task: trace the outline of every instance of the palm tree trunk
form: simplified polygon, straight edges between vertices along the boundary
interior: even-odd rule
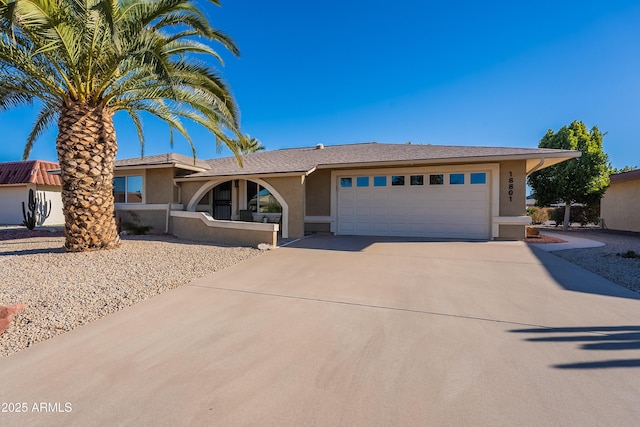
[[[69,101],[62,107],[58,124],[59,131],[56,144],[61,171],[63,212],[65,219],[65,251],[73,252],[114,248],[120,245],[114,214],[113,171],[117,147],[113,119],[113,113],[103,106]]]

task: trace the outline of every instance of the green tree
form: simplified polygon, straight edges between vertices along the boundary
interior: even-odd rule
[[[615,168],[611,168],[609,173],[612,174],[616,174],[633,171],[638,169],[638,166],[633,166],[625,165],[623,168],[619,169]]]
[[[47,128],[57,122],[58,130],[56,145],[61,171],[63,208],[65,219],[65,248],[68,252],[113,248],[120,244],[114,217],[113,170],[117,147],[113,116],[118,111],[125,111],[134,122],[144,154],[144,138],[140,113],[146,112],[168,123],[171,145],[174,132],[179,132],[191,145],[195,160],[195,148],[181,120],[186,119],[201,125],[213,134],[219,148],[225,143],[240,161],[240,155],[233,138],[240,136],[237,109],[229,88],[212,68],[194,57],[223,61],[211,45],[214,41],[235,55],[239,52],[231,38],[211,26],[200,9],[190,0],[0,0],[0,111],[35,102],[40,108],[25,146],[24,159],[28,157],[34,142]],[[209,0],[212,4],[219,5],[218,0]]]
[[[242,137],[238,139],[239,151],[243,154],[248,154],[253,152],[262,151],[266,149],[257,138],[251,137],[248,133]]]
[[[609,183],[609,174],[608,157],[603,150],[602,143],[603,135],[595,126],[589,131],[583,122],[575,121],[568,126],[562,127],[557,133],[549,129],[539,143],[539,148],[548,148],[578,150],[582,152],[581,157],[568,160],[533,173],[528,178],[528,183],[532,187],[537,206],[547,206],[554,203],[565,203],[566,207],[564,215],[563,229],[568,230],[571,205],[576,203],[589,204],[597,203],[602,197]]]

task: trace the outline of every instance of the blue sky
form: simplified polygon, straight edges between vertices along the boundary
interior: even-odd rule
[[[556,130],[576,119],[607,133],[603,145],[614,167],[640,164],[640,2],[626,0],[606,1],[419,1],[397,0],[393,2],[353,0],[314,2],[295,0],[222,0],[222,7],[205,6],[212,24],[232,36],[242,51],[240,59],[224,53],[225,63],[222,73],[231,86],[240,107],[244,132],[261,140],[268,149],[376,141],[380,142],[527,147],[535,147],[548,128]],[[0,125],[4,141],[0,161],[19,160],[35,114],[26,108],[0,114]],[[145,117],[146,155],[172,151],[188,155],[192,154],[186,141],[176,138],[173,150],[169,145],[168,127],[152,118]],[[134,128],[124,114],[115,115],[120,159],[141,155]],[[196,125],[189,125],[200,159],[231,155],[227,149],[217,153],[212,137]],[[30,158],[57,160],[54,147],[56,133],[54,129],[37,142]]]

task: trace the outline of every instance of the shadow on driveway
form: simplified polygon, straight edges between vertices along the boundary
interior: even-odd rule
[[[477,243],[486,243],[486,240],[472,240],[456,239],[434,238],[408,237],[365,236],[355,236],[320,234],[312,234],[289,244],[288,246],[300,249],[325,250],[335,251],[358,252],[363,251],[372,245],[378,243],[427,242],[454,242]]]
[[[539,343],[547,343],[570,342],[583,343],[578,347],[583,350],[615,351],[626,350],[640,350],[640,326],[630,326],[577,327],[534,328],[516,329],[508,332],[540,335],[525,339],[525,341]],[[613,359],[598,361],[582,362],[552,365],[558,369],[591,369],[640,367],[640,359]]]
[[[640,300],[640,294],[608,280],[560,258],[550,253],[534,247],[528,247],[531,251],[538,259],[557,284],[570,291],[580,292],[593,294],[623,298]]]

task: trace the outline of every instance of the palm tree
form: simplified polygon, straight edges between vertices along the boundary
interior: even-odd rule
[[[248,133],[238,140],[239,149],[241,154],[248,154],[253,152],[262,151],[266,149],[256,137],[251,137]]]
[[[188,0],[0,0],[0,111],[37,102],[39,111],[25,146],[24,159],[28,157],[34,142],[45,130],[57,121],[58,129],[56,145],[61,171],[63,208],[65,217],[65,249],[70,252],[118,247],[119,241],[114,217],[113,170],[117,147],[113,116],[117,111],[125,111],[131,118],[137,130],[143,155],[144,141],[140,111],[149,113],[168,123],[171,145],[175,130],[183,135],[191,145],[195,161],[195,148],[181,120],[188,119],[201,125],[213,134],[218,146],[227,145],[240,161],[240,154],[234,139],[240,136],[237,107],[228,87],[210,65],[194,60],[195,53],[222,63],[221,58],[209,44],[216,41],[236,56],[239,52],[231,38],[210,26],[202,11]],[[208,0],[218,6],[219,0]]]

